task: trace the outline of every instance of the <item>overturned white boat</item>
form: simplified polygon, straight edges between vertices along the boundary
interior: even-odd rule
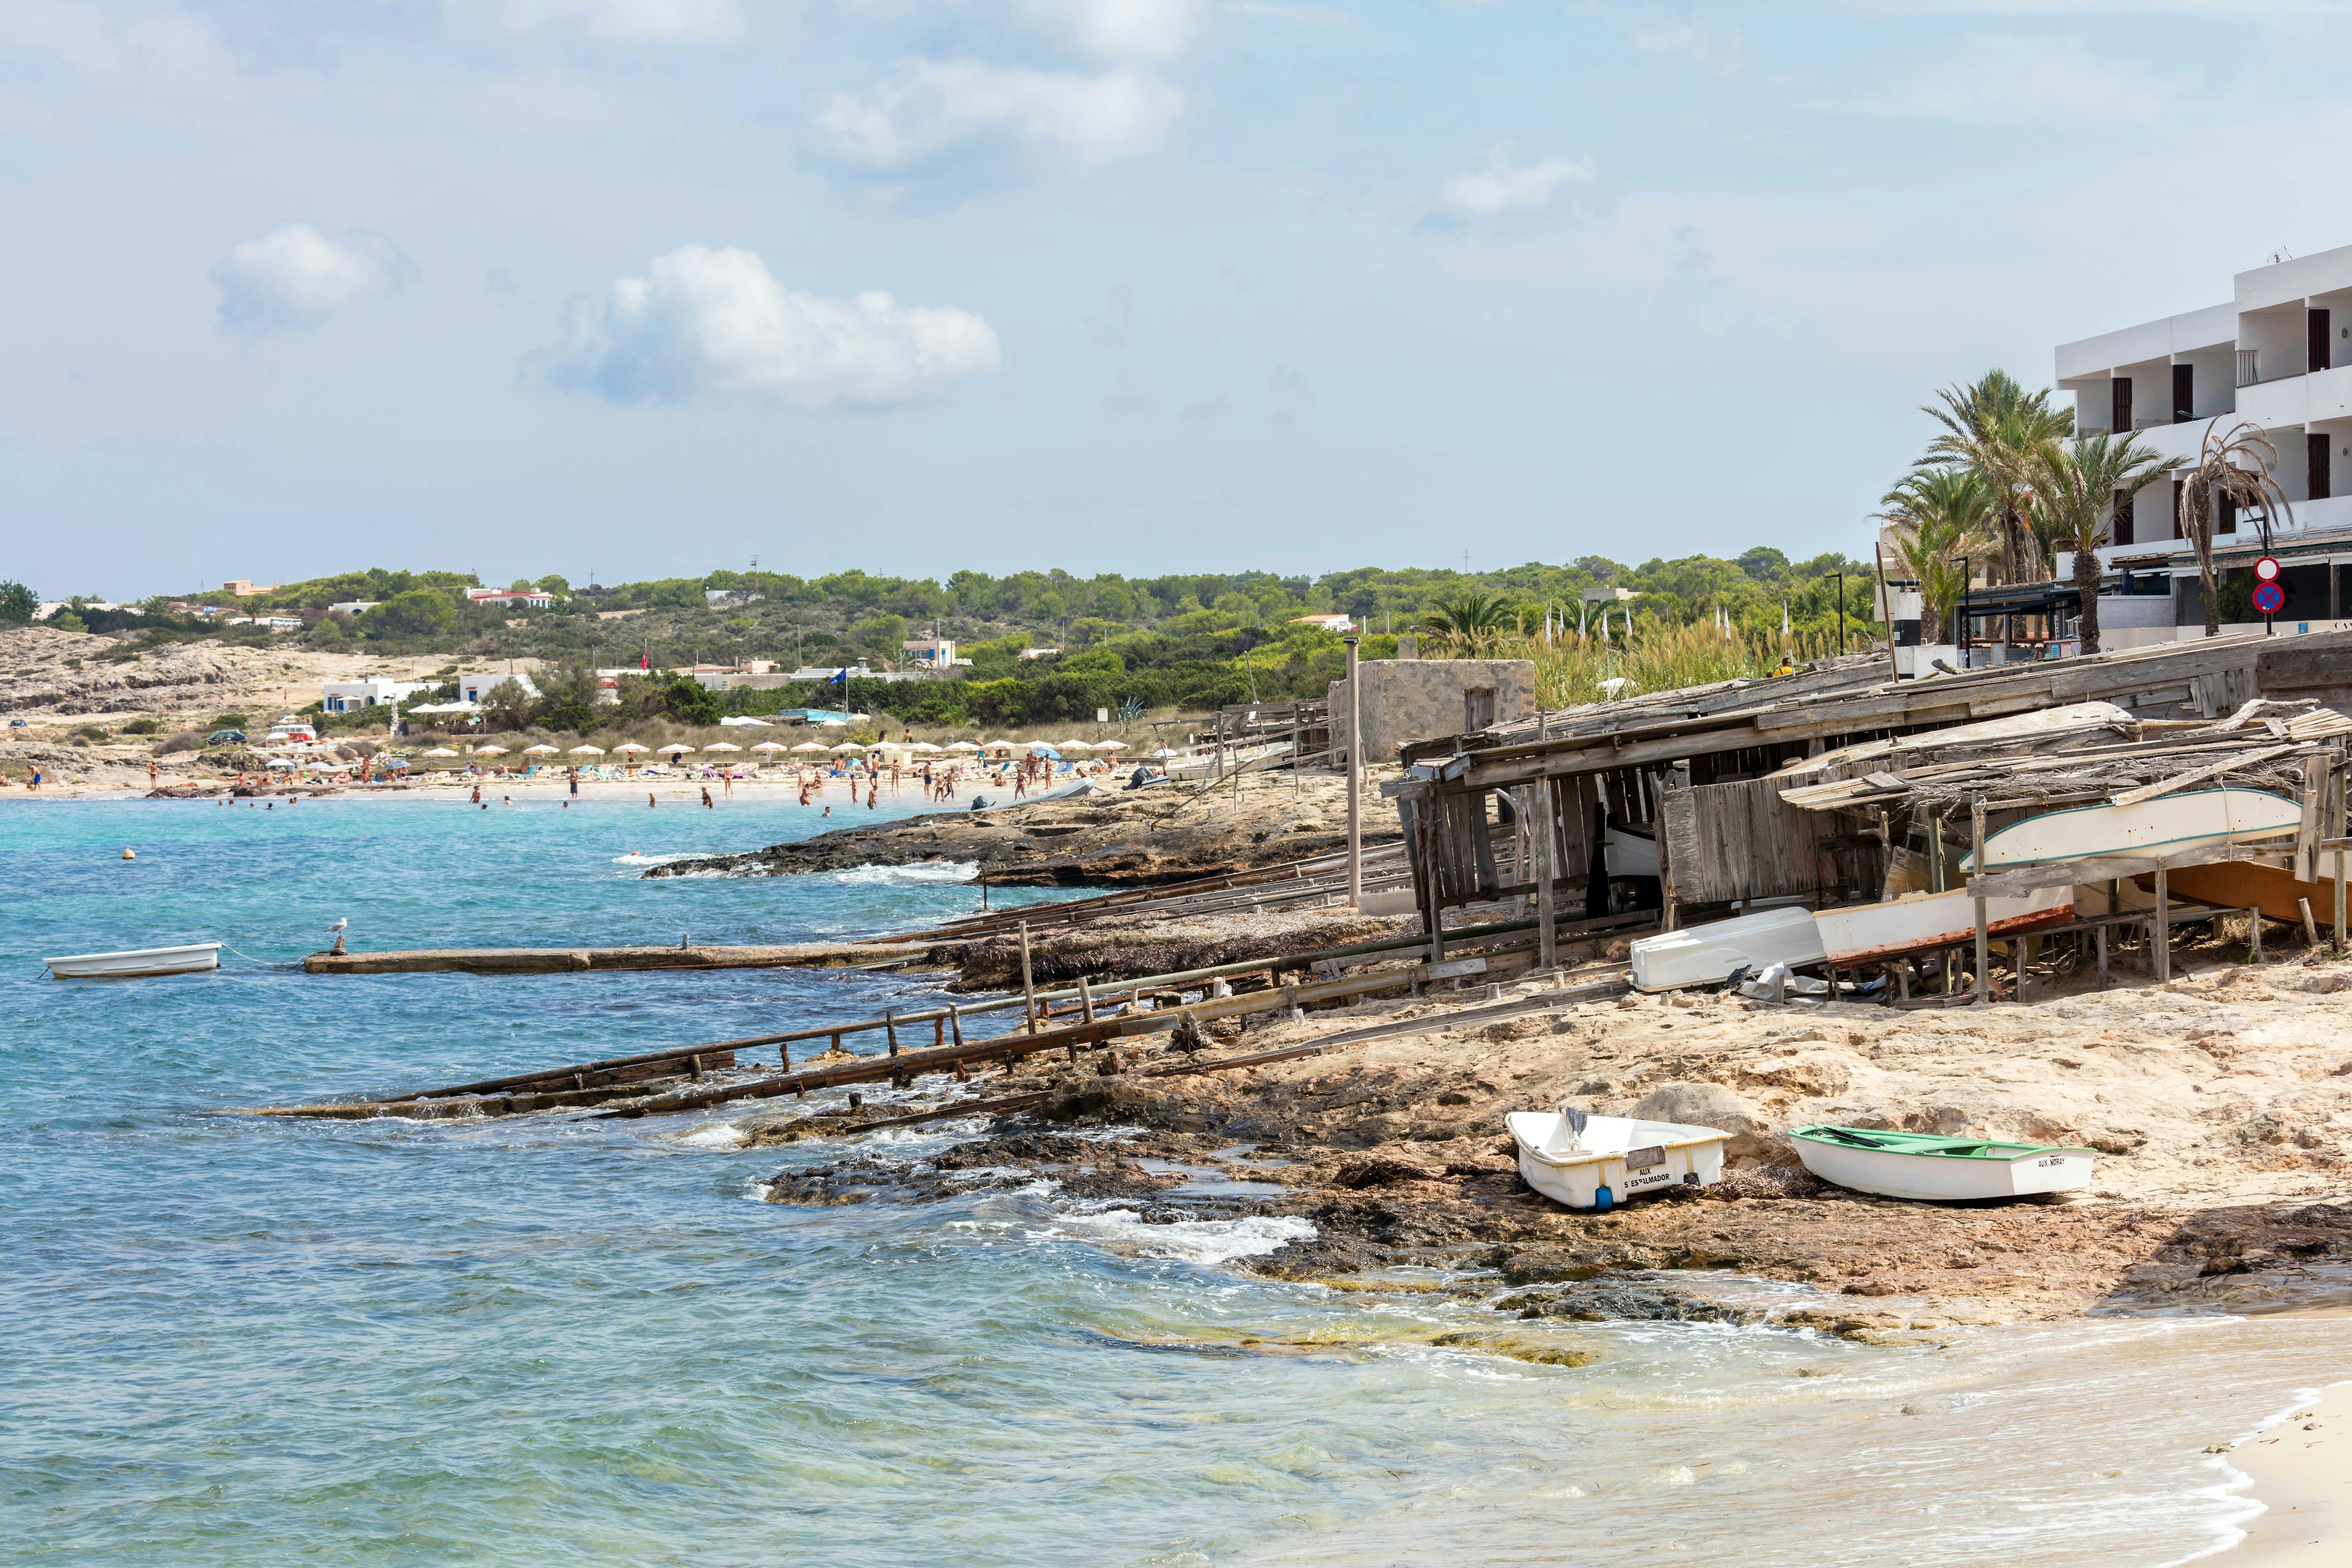
[[[55,977],[131,977],[196,972],[218,968],[219,942],[173,946],[47,957],[43,961]]]
[[[1675,930],[1635,940],[1630,944],[1632,980],[1637,989],[1652,991],[1721,983],[1741,968],[1759,973],[1776,962],[1795,967],[1822,963],[1827,955],[1812,913],[1801,906],[1787,906]]]
[[[1813,916],[1826,960],[1832,965],[1851,966],[1876,958],[1968,942],[1975,932],[1975,901],[1961,888],[1940,894],[1916,894],[1895,901],[1824,909]],[[2071,885],[2040,889],[2023,896],[1986,899],[1988,936],[2001,936],[2029,933],[2041,926],[2068,924],[2074,917],[2074,890]]]
[[[2302,810],[2297,801],[2268,791],[2239,788],[2221,788],[2172,794],[2131,803],[2063,809],[2030,817],[1987,836],[1984,862],[1991,870],[2099,858],[2155,857],[2212,845],[2255,841],[2295,833]],[[1959,862],[1963,872],[1975,868],[1972,852]]]
[[[1705,1126],[1592,1115],[1569,1107],[1559,1112],[1512,1112],[1507,1120],[1517,1145],[1520,1173],[1532,1189],[1571,1208],[1608,1210],[1627,1197],[1680,1186],[1705,1186],[1719,1181],[1727,1131]]]

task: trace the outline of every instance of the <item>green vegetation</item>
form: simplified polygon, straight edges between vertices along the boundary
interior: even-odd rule
[[[38,606],[37,597],[33,591],[21,582],[13,580],[0,581],[0,624],[24,625],[30,622]]]
[[[1867,640],[1872,591],[1869,567],[1832,553],[1797,562],[1762,545],[1730,559],[1695,555],[1632,566],[1599,557],[1487,572],[1359,568],[1315,578],[1259,572],[1080,578],[1064,571],[956,572],[942,581],[848,571],[807,579],[781,572],[714,571],[703,577],[576,588],[553,574],[520,585],[552,596],[548,608],[468,601],[473,574],[372,570],[285,585],[238,601],[204,593],[152,599],[134,612],[88,612],[89,624],[141,645],[200,639],[449,658],[443,679],[470,662],[538,658],[540,699],[503,694],[493,722],[573,732],[605,719],[592,670],[768,661],[782,666],[897,668],[906,639],[938,634],[958,643],[959,678],[891,682],[865,677],[719,694],[664,674],[622,680],[626,712],[690,724],[809,706],[882,713],[911,724],[1007,726],[1090,722],[1098,709],[1119,714],[1320,695],[1345,665],[1340,637],[1299,617],[1344,612],[1365,628],[1364,656],[1392,656],[1397,635],[1422,629],[1423,653],[1538,657],[1548,700],[1563,704],[1620,677],[1644,688],[1668,668],[1746,668],[1779,659],[1783,613],[1794,626],[1793,648],[1833,647],[1841,610],[1851,646]],[[1586,591],[1604,585],[1637,595],[1609,606],[1611,653],[1587,669],[1575,659],[1582,626],[1598,648],[1599,613],[1583,607]],[[226,614],[275,614],[300,617],[301,631],[220,625]],[[1628,675],[1629,634],[1651,658]],[[365,716],[320,716],[338,728],[367,727]],[[247,728],[244,716],[223,716],[212,727]],[[359,613],[331,614],[330,604],[372,603]]]

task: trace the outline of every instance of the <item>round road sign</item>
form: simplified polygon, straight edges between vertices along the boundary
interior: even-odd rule
[[[2276,581],[2281,573],[2280,563],[2273,558],[2266,555],[2257,559],[2253,566],[2254,574],[2262,583],[2270,583]]]
[[[2265,616],[2276,615],[2284,605],[2284,596],[2283,589],[2274,581],[2263,581],[2256,586],[2252,594],[2253,606],[2258,612]]]

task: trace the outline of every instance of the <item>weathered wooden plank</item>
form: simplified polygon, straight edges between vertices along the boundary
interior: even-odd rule
[[[2284,851],[2282,845],[2222,844],[2199,847],[2165,857],[2120,857],[2063,862],[1996,871],[1990,875],[1970,877],[1964,885],[1971,898],[2019,897],[2046,887],[2092,883],[2147,874],[2159,868],[2177,869],[2236,861],[2276,860]]]
[[[2129,806],[2157,798],[2240,768],[2250,767],[2284,754],[2295,748],[2291,745],[2266,747],[2236,754],[2187,771],[2116,794],[2111,798],[2116,806]]]

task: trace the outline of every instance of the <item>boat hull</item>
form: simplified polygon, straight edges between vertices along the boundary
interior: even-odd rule
[[[1730,1134],[1721,1129],[1625,1118],[1589,1117],[1580,1146],[1568,1146],[1559,1113],[1520,1112],[1507,1117],[1517,1148],[1520,1173],[1532,1189],[1566,1207],[1585,1211],[1598,1207],[1601,1188],[1608,1188],[1612,1204],[1674,1187],[1712,1186],[1721,1178],[1724,1143]]]
[[[1916,894],[1891,902],[1824,910],[1813,916],[1827,963],[1847,965],[1971,940],[1975,930],[1975,902],[1962,889],[1938,894]],[[1987,900],[1988,934],[2004,936],[2026,933],[2042,926],[2064,924],[2074,919],[2074,888],[2064,886],[2037,890],[2027,896]]]
[[[2003,828],[1985,840],[1984,863],[1994,870],[2084,859],[2143,856],[2153,858],[2220,844],[2254,841],[2294,833],[2300,822],[2300,805],[2293,800],[2263,790],[2228,788],[2185,791],[2125,806],[2092,806],[2045,812]],[[1973,869],[1972,854],[1962,859],[1963,869]]]
[[[1822,936],[1811,911],[1790,906],[1680,929],[1634,940],[1630,948],[1632,980],[1637,990],[1654,991],[1700,985],[1719,984],[1742,967],[1759,971],[1777,961],[1798,967],[1821,963],[1825,956]]]
[[[1822,1179],[1848,1189],[1903,1199],[1948,1202],[2008,1198],[2077,1189],[2089,1185],[2095,1155],[2082,1149],[2031,1149],[2011,1159],[1951,1158],[1824,1145],[1803,1139],[1790,1139],[1808,1170]]]
[[[55,978],[103,978],[133,977],[198,972],[218,968],[219,943],[207,943],[160,948],[56,956],[43,959]]]

